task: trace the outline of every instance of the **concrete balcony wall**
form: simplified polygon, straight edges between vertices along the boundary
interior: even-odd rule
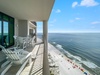
[[[14,35],[17,36],[18,36],[18,19],[15,19],[14,24]]]
[[[28,21],[26,20],[18,20],[18,36],[26,37],[27,36],[29,31],[28,30]]]

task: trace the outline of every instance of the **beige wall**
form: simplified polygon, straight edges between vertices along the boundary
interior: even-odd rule
[[[32,26],[28,20],[21,20],[15,19],[15,29],[14,27],[15,31],[15,35],[14,33],[15,36],[20,36],[25,37],[29,35],[31,34],[29,33],[35,32],[35,30],[33,26],[33,24]]]
[[[14,28],[15,32],[14,30],[14,35],[17,36],[18,36],[18,21],[19,20],[15,19]]]
[[[26,20],[18,20],[18,36],[26,37],[28,34],[28,21]]]

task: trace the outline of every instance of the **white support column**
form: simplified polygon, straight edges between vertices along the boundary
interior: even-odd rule
[[[43,36],[44,48],[43,61],[43,75],[50,75],[49,67],[48,56],[48,23],[47,25],[48,22],[47,21],[43,21]]]

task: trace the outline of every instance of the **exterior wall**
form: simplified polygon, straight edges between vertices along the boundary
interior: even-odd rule
[[[15,31],[14,35],[17,36],[18,36],[18,19],[15,19],[14,27],[15,25],[14,30],[15,30],[14,33]]]
[[[26,20],[18,20],[18,36],[26,37],[29,33],[28,26],[28,21]]]

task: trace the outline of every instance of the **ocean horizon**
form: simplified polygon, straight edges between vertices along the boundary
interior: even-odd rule
[[[100,67],[100,59],[99,61],[100,57],[100,33],[49,33],[48,35],[48,39],[49,43],[50,43],[58,49],[68,57],[74,61],[81,64],[84,64],[90,68],[95,68]],[[42,38],[42,34],[38,34],[39,36],[37,37]]]

